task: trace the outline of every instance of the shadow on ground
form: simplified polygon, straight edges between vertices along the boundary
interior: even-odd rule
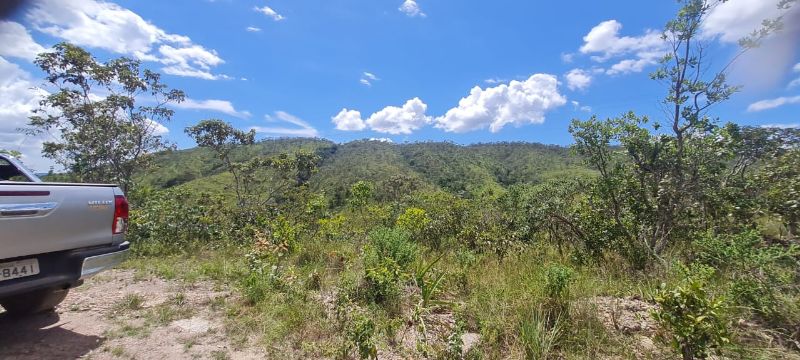
[[[0,359],[74,359],[85,355],[102,344],[102,337],[85,335],[64,328],[68,323],[62,321],[58,313],[52,312],[25,317],[13,317],[4,312],[0,312]]]

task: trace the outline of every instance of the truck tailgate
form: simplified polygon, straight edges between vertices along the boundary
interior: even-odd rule
[[[86,186],[47,184],[0,183],[0,259],[101,245],[112,244],[112,224],[114,213],[114,202],[115,188],[111,186]]]

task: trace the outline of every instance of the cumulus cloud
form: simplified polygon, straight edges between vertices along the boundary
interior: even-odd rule
[[[642,71],[647,66],[657,63],[658,59],[665,53],[665,44],[660,33],[654,30],[648,30],[641,36],[620,36],[619,33],[622,28],[622,24],[615,20],[607,20],[593,27],[587,35],[583,37],[584,43],[579,50],[583,54],[591,55],[592,61],[603,62],[613,58],[624,58],[611,66],[605,73],[611,75]]]
[[[232,116],[240,118],[246,118],[252,115],[247,111],[242,111],[236,110],[231,101],[213,99],[205,100],[194,100],[187,97],[183,102],[171,104],[171,106],[182,109],[203,110],[219,112]]]
[[[75,0],[67,2],[59,0],[37,0],[25,16],[35,29],[46,34],[65,40],[77,45],[103,49],[116,53],[132,56],[141,60],[159,62],[165,65],[162,70],[166,73],[174,75],[196,77],[204,79],[218,79],[227,77],[210,73],[211,68],[224,62],[214,51],[193,43],[188,36],[168,33],[131,11],[116,4],[97,0]]]
[[[338,114],[331,118],[332,122],[334,123],[337,130],[348,131],[360,131],[366,128],[366,124],[361,118],[361,114],[359,111],[343,108]]]
[[[161,68],[165,73],[173,75],[195,77],[212,80],[229,77],[223,75],[214,75],[209,72],[211,67],[224,63],[214,50],[207,50],[198,45],[193,45],[176,48],[169,45],[163,45],[159,47],[159,53],[163,56],[159,61],[167,66]]]
[[[269,122],[287,123],[297,127],[269,126],[270,127],[255,126],[250,128],[257,132],[277,136],[308,137],[315,137],[319,136],[318,131],[308,123],[298,117],[283,111],[277,111],[272,115],[265,115],[265,119]]]
[[[274,20],[275,21],[280,21],[285,19],[285,17],[278,13],[273,9],[271,7],[264,5],[266,6],[260,7],[255,6],[254,10],[261,13]]]
[[[422,12],[419,6],[415,0],[405,0],[398,9],[400,11],[410,17],[424,17],[427,15],[423,12]]]
[[[477,86],[473,88],[468,96],[461,99],[457,107],[448,110],[445,115],[435,118],[436,127],[449,132],[464,132],[482,129],[488,127],[491,132],[499,132],[505,125],[512,124],[517,126],[525,124],[542,123],[545,119],[545,113],[566,103],[566,98],[558,92],[556,76],[547,74],[535,74],[523,81],[512,80],[509,84],[504,84],[484,89]]]
[[[0,44],[4,44],[0,48],[0,56],[13,57],[24,59],[30,61],[34,60],[37,55],[45,51],[46,49],[34,41],[27,29],[22,25],[18,23],[10,21],[0,21]]]
[[[565,76],[567,81],[567,85],[570,90],[583,90],[587,88],[590,84],[592,80],[592,75],[588,72],[584,70],[575,68],[569,71]]]
[[[246,29],[246,31],[251,32],[260,32],[262,29],[258,27],[252,26],[248,26]]]
[[[35,137],[27,137],[17,129],[27,127],[28,117],[34,109],[38,108],[38,102],[42,96],[46,94],[43,90],[37,89],[29,74],[18,66],[0,56],[0,148],[19,151],[22,155],[21,160],[29,167],[37,171],[42,172],[55,165],[52,160],[42,157],[41,152],[43,142],[51,137],[46,135]]]
[[[800,95],[796,96],[786,97],[780,97],[772,99],[768,99],[759,101],[753,103],[748,106],[747,111],[751,112],[755,112],[772,109],[782,106],[792,104],[796,104],[800,103]]]
[[[366,120],[366,124],[373,130],[379,132],[393,134],[410,134],[414,131],[431,122],[431,118],[425,115],[428,106],[418,98],[416,97],[409,100],[400,107],[392,106],[388,106],[373,114]]]
[[[374,113],[367,119],[363,120],[359,111],[346,109],[342,109],[336,116],[332,117],[332,121],[336,126],[337,129],[347,131],[358,131],[367,128],[377,132],[393,134],[409,134],[427,124],[431,123],[431,117],[426,115],[427,106],[423,101],[416,97],[407,101],[401,107],[393,106],[388,106]]]

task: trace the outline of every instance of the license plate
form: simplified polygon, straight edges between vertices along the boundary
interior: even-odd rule
[[[39,268],[38,259],[27,259],[10,262],[0,263],[0,281],[2,281],[31,276],[39,274]]]

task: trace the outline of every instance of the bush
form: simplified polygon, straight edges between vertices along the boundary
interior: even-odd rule
[[[206,194],[193,194],[183,189],[171,189],[162,191],[141,190],[130,197],[139,200],[132,203],[129,228],[127,237],[133,245],[133,251],[140,255],[154,254],[158,255],[178,251],[186,251],[189,246],[194,244],[219,246],[231,238],[233,225],[222,199]]]
[[[573,271],[571,268],[557,264],[548,267],[546,270],[545,294],[547,298],[545,303],[547,312],[550,317],[556,317],[568,314],[570,297],[569,286],[573,279]]]
[[[791,312],[789,308],[792,304],[780,302],[781,294],[791,294],[796,295],[797,265],[800,258],[800,249],[796,246],[766,245],[757,231],[748,231],[731,235],[715,235],[708,233],[702,235],[694,241],[693,248],[697,262],[718,269],[725,280],[730,283],[729,298],[736,304],[753,310],[764,318],[776,322],[793,322],[797,319],[785,319]]]
[[[373,301],[381,303],[398,295],[398,287],[401,282],[409,277],[411,264],[415,261],[417,254],[417,246],[410,241],[408,233],[398,229],[380,228],[370,233],[368,243],[364,249],[364,256],[365,278],[368,289],[367,293]]]
[[[405,212],[398,217],[396,223],[397,227],[406,231],[415,236],[423,231],[430,221],[425,210],[418,208],[412,208],[405,209]]]
[[[707,293],[706,286],[707,280],[714,270],[703,266],[696,266],[684,273],[684,278],[681,284],[673,288],[669,288],[663,283],[654,297],[655,302],[659,305],[659,309],[654,312],[653,316],[662,328],[662,338],[668,338],[672,347],[679,352],[684,360],[699,359],[706,359],[712,350],[718,351],[729,342],[727,324],[724,314],[725,310],[724,300],[719,298],[713,298]]]

